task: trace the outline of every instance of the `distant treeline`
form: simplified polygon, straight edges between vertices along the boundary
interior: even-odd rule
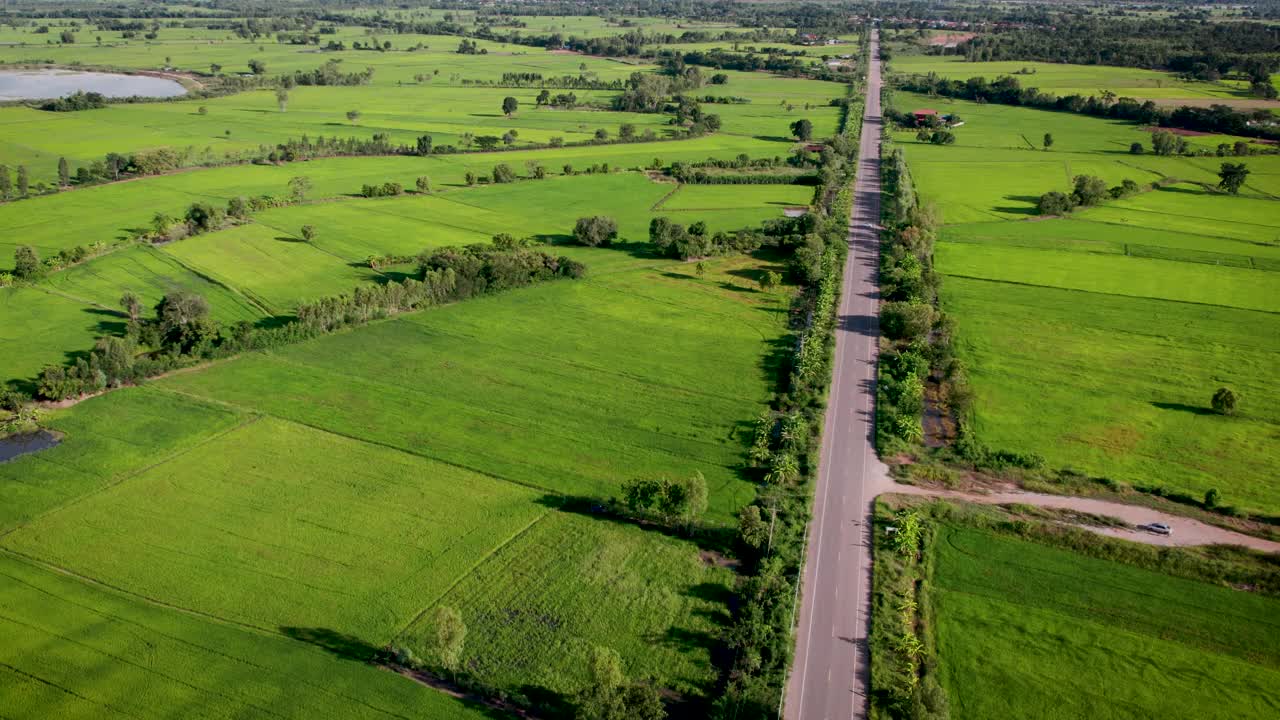
[[[895,80],[897,88],[919,93],[970,100],[1069,112],[1134,121],[1139,123],[1219,134],[1227,134],[1280,140],[1280,125],[1275,124],[1275,117],[1266,109],[1248,112],[1239,111],[1224,105],[1212,105],[1207,108],[1184,106],[1171,110],[1159,106],[1149,100],[1140,102],[1135,99],[1106,94],[1102,96],[1082,96],[1077,94],[1061,97],[1032,88],[1024,88],[1016,77],[1002,76],[990,82],[981,77],[974,77],[967,80],[948,80],[931,73],[926,75],[915,74]],[[908,117],[907,113],[899,113],[889,118],[901,122]]]
[[[1120,19],[1090,15],[1082,17],[1054,18],[1051,26],[1043,27],[1000,29],[983,33],[958,45],[954,51],[972,61],[1019,60],[1164,69],[1207,80],[1216,80],[1232,71],[1269,82],[1269,75],[1280,63],[1280,39],[1274,26],[1255,22],[1199,22],[1182,19]]]

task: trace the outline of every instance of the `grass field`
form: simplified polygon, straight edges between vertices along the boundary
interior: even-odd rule
[[[587,275],[412,313],[309,341],[184,370],[45,413],[42,424],[63,434],[61,445],[0,465],[0,574],[0,663],[0,714],[27,717],[476,717],[475,707],[367,665],[372,655],[394,642],[428,658],[429,611],[442,604],[459,609],[468,628],[462,678],[516,697],[565,701],[588,681],[585,662],[594,645],[618,650],[629,677],[650,678],[671,699],[701,707],[720,679],[713,657],[729,615],[736,573],[694,540],[579,508],[610,500],[629,479],[704,475],[709,486],[706,538],[717,542],[756,491],[743,469],[745,436],[774,390],[780,361],[793,347],[787,312],[797,288],[787,283],[762,291],[760,279],[787,266],[770,251],[684,263],[655,256],[646,239],[653,216],[726,231],[752,227],[812,201],[809,186],[684,187],[652,180],[638,169],[714,159],[787,157],[796,146],[787,125],[807,117],[819,137],[835,132],[847,86],[740,71],[700,94],[749,97],[750,103],[705,103],[722,121],[720,132],[694,139],[529,150],[524,144],[582,140],[628,123],[665,139],[670,115],[536,109],[536,90],[475,86],[510,71],[620,79],[653,66],[480,41],[487,55],[458,55],[458,36],[393,35],[390,52],[324,52],[197,27],[162,27],[152,43],[82,27],[74,44],[45,43],[26,25],[0,29],[0,58],[143,69],[243,72],[256,57],[275,75],[339,60],[347,70],[375,68],[369,87],[294,87],[283,112],[271,91],[56,114],[15,106],[0,108],[0,155],[10,167],[27,164],[34,184],[53,180],[59,156],[76,168],[109,153],[172,147],[204,167],[0,204],[0,257],[29,244],[43,257],[102,241],[110,251],[39,281],[0,290],[0,378],[30,381],[44,364],[65,362],[102,335],[122,332],[121,293],[134,291],[148,307],[172,289],[194,290],[209,299],[216,320],[279,322],[308,300],[403,276],[413,263],[373,270],[366,258],[490,240],[498,232],[529,238],[587,265]],[[386,136],[404,144],[430,133],[436,145],[509,130],[518,132],[515,151],[420,157],[333,158],[278,166],[224,164],[238,154],[302,136]],[[190,204],[285,193],[296,175],[313,183],[305,202],[263,212],[226,229],[156,245],[133,241],[159,212],[179,218]],[[620,239],[611,249],[579,247],[569,237],[576,218],[600,213],[617,219]],[[621,33],[629,28],[605,18],[529,17],[528,21],[583,34]],[[467,173],[488,177],[499,162],[527,177],[543,165],[547,179],[468,188]],[[395,181],[411,189],[425,175],[433,191],[379,199],[357,197],[362,185]],[[727,26],[646,19],[638,25],[665,33]],[[362,28],[342,27],[328,40],[371,41]],[[604,107],[614,93],[583,90],[578,98]],[[500,111],[507,94],[521,101],[511,118]],[[304,224],[318,231],[312,243],[298,240]],[[400,18],[432,10],[389,10]]]
[[[512,692],[528,684],[569,695],[588,683],[589,648],[606,642],[624,656],[628,675],[661,677],[678,693],[707,693],[715,677],[710,661],[711,639],[727,619],[732,572],[703,561],[682,542],[622,524],[615,525],[589,517],[553,512],[493,555],[440,599],[441,604],[458,608],[475,632],[469,635],[463,666]],[[425,620],[408,629],[406,641],[421,648],[421,635],[429,630]],[[574,578],[574,582],[547,582],[547,578]]]
[[[305,719],[323,716],[370,719],[402,718],[408,715],[453,720],[478,720],[490,715],[448,696],[342,656],[351,652],[340,635],[322,634],[334,653],[277,636],[269,636],[129,599],[93,585],[0,554],[0,648],[0,704],[7,716],[110,719],[275,717]]]
[[[944,223],[936,251],[937,268],[945,275],[941,303],[958,321],[961,353],[967,362],[977,396],[972,425],[991,446],[1040,453],[1055,467],[1067,467],[1146,487],[1161,487],[1199,497],[1214,487],[1232,504],[1251,511],[1280,512],[1280,496],[1263,480],[1280,472],[1280,417],[1270,411],[1277,398],[1266,380],[1280,358],[1280,347],[1269,340],[1279,332],[1280,253],[1276,187],[1280,157],[1245,157],[1252,174],[1238,197],[1211,191],[1221,159],[1129,155],[1126,147],[1146,134],[1132,125],[1064,113],[933,99],[898,93],[898,108],[930,107],[959,113],[966,125],[956,129],[957,145],[942,147],[918,143],[910,133],[897,133],[921,198],[938,206]],[[1095,174],[1113,185],[1128,177],[1142,184],[1169,177],[1183,182],[1052,220],[1034,217],[1036,197],[1049,190],[1069,190],[1076,174]],[[1208,413],[1210,396],[1221,386],[1230,386],[1249,400],[1238,416],[1228,419]],[[1046,131],[1055,136],[1052,150],[1033,149]]]
[[[931,590],[942,681],[949,694],[952,718],[994,718],[1268,717],[1280,711],[1280,628],[1276,624],[1278,602],[1273,598],[1182,579],[967,528],[941,526],[934,547],[936,567]]]
[[[1104,90],[1110,90],[1118,95],[1142,100],[1215,99],[1250,99],[1246,87],[1231,81],[1189,81],[1178,78],[1176,74],[1156,70],[1102,65],[1079,65],[1024,61],[966,62],[962,55],[935,56],[914,54],[895,54],[890,65],[891,72],[905,74],[933,72],[944,78],[965,80],[972,77],[984,77],[990,80],[1006,75],[1015,76],[1024,87],[1033,87],[1060,96],[1073,95],[1098,95]],[[1033,74],[1016,74],[1028,69]]]
[[[686,265],[663,263],[657,269],[614,273],[598,279],[537,287],[419,314],[161,381],[162,387],[228,402],[353,437],[378,442],[557,493],[609,497],[628,478],[704,472],[711,490],[711,516],[721,522],[752,497],[752,486],[737,477],[741,451],[738,426],[768,394],[769,373],[760,364],[782,336],[783,295],[761,293],[752,286],[762,266],[753,260],[715,262],[701,279]]]

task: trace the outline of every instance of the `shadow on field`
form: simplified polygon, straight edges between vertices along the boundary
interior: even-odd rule
[[[127,324],[125,314],[116,311],[99,308],[83,308],[83,312],[99,317],[95,328],[99,334],[121,335],[125,333]]]
[[[992,208],[993,211],[1014,214],[1036,215],[1039,198],[1035,196],[1006,195],[1002,199],[1014,202],[1025,203],[1027,205],[1011,206],[997,206]]]
[[[273,239],[277,241],[289,243],[306,243],[306,241],[300,238],[292,236],[281,235],[279,236],[275,236]]]
[[[753,139],[770,142],[780,142],[793,143],[797,141],[794,138],[790,137],[777,136],[755,135]]]
[[[543,506],[564,512],[577,514],[613,524],[630,526],[691,542],[701,550],[719,554],[728,553],[737,537],[736,528],[709,526],[696,527],[688,534],[651,522],[632,518],[615,510],[616,501],[582,496],[570,496],[545,494],[536,501]]]
[[[287,637],[319,647],[341,658],[362,662],[371,662],[381,653],[380,648],[356,637],[325,628],[310,628],[285,626],[278,629]]]
[[[1154,402],[1149,403],[1159,409],[1187,412],[1197,415],[1216,415],[1215,411],[1208,407],[1188,405],[1182,403]]]

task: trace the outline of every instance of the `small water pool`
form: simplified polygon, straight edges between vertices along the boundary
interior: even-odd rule
[[[132,75],[45,68],[26,70],[0,70],[0,101],[49,99],[68,96],[77,91],[92,92],[115,98],[136,96],[153,97],[176,97],[186,94],[185,88],[179,83],[171,79],[141,75]]]

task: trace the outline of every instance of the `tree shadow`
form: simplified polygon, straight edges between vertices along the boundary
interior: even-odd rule
[[[1026,205],[1012,206],[996,206],[992,208],[993,211],[1012,214],[1036,215],[1038,212],[1037,207],[1039,200],[1039,196],[1015,195],[1006,195],[1002,199],[1015,202],[1026,203]]]
[[[574,718],[574,705],[568,697],[562,694],[541,686],[527,684],[519,687],[518,691],[525,701],[526,705],[537,714],[537,717],[550,720]]]
[[[383,653],[382,649],[352,635],[325,628],[283,626],[278,629],[282,634],[293,639],[319,647],[343,659],[365,662],[373,662]]]
[[[95,332],[100,335],[113,335],[120,336],[124,335],[127,328],[127,317],[124,313],[100,308],[88,307],[90,308],[82,308],[82,312],[96,316],[98,319],[94,327]],[[72,362],[77,357],[87,357],[88,351],[67,353]]]
[[[1217,413],[1210,408],[1179,403],[1161,402],[1154,401],[1149,404],[1159,409],[1186,412],[1197,415],[1214,415]]]
[[[697,526],[687,533],[652,522],[633,518],[618,511],[618,501],[582,496],[545,494],[535,501],[546,507],[564,512],[576,514],[617,525],[634,527],[692,543],[700,549],[723,554],[727,554],[733,547],[737,534],[734,528],[719,526]]]
[[[306,244],[306,241],[300,238],[292,236],[281,235],[279,236],[275,236],[273,239],[277,241],[289,243]]]
[[[771,142],[781,142],[792,143],[797,142],[794,138],[779,136],[757,135],[752,137],[753,139]]]

